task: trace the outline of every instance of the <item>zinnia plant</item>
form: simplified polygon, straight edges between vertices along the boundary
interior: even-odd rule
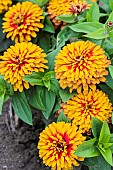
[[[17,43],[15,46],[11,46],[9,49],[8,48],[6,53],[5,51],[3,56],[1,56],[0,67],[0,71],[1,75],[4,75],[4,80],[6,80],[13,85],[14,91],[20,90],[18,91],[22,92],[23,91],[23,87],[25,87],[27,89],[29,88],[29,84],[23,78],[24,76],[32,73],[33,71],[38,72],[44,72],[45,67],[47,69],[48,67],[44,64],[47,63],[47,60],[45,59],[46,55],[40,47],[33,44],[31,42],[27,43],[23,42],[24,43]]]
[[[112,111],[113,110],[112,105],[109,100],[107,95],[101,91],[97,90],[95,91],[91,91],[91,90],[88,92],[84,92],[76,95],[69,100],[67,102],[63,107],[64,108],[64,112],[67,116],[68,118],[72,120],[72,121],[79,129],[83,131],[83,133],[87,132],[92,128],[91,125],[91,121],[92,117],[95,117],[99,119],[103,122],[104,120],[108,120],[106,121],[109,122],[111,121]]]
[[[113,4],[112,0],[104,1],[106,0],[11,0],[0,0],[0,113],[2,113],[2,105],[9,99],[9,106],[11,115],[17,115],[15,123],[19,122],[19,119],[32,126],[34,124],[34,112],[39,115],[35,119],[39,119],[43,122],[37,142],[37,151],[43,166],[55,170],[70,170],[74,169],[85,170],[110,170],[113,165],[112,159],[113,147],[113,60]],[[13,118],[9,120],[14,120],[14,116]]]
[[[74,152],[80,144],[82,144],[85,139],[85,137],[83,137],[80,131],[77,131],[77,127],[73,125],[72,124],[72,127],[70,123],[61,122],[55,123],[54,122],[47,127],[45,129],[40,135],[40,139],[38,145],[39,152],[39,156],[42,158],[44,163],[49,166],[52,167],[52,170],[59,170],[63,169],[67,170],[73,167],[72,166],[72,165],[79,166],[79,163],[76,161],[83,161],[84,159],[85,158],[77,157],[78,156],[74,155]]]
[[[22,4],[18,3],[9,8],[8,13],[7,11],[3,19],[5,22],[3,24],[3,32],[6,32],[7,34],[7,38],[12,37],[10,38],[16,42],[30,41],[31,39],[31,37],[36,37],[36,32],[38,32],[40,28],[43,28],[43,23],[42,25],[41,21],[44,17],[42,15],[43,11],[37,4],[33,4],[32,2],[25,1],[27,2],[23,2]]]

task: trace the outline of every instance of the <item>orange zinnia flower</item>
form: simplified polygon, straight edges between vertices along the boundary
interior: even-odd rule
[[[60,85],[63,89],[69,86],[70,92],[77,89],[77,92],[80,93],[83,86],[84,91],[88,91],[88,87],[89,87],[94,90],[96,89],[96,88],[95,84],[99,84],[101,82],[99,81],[105,82],[106,80],[105,75],[108,75],[108,71],[106,71],[106,68],[109,66],[110,62],[105,55],[105,53],[103,49],[100,46],[93,43],[89,41],[83,42],[85,41],[77,41],[79,42],[74,42],[65,46],[58,54],[56,57],[56,62],[55,66],[56,78],[59,79]]]
[[[6,22],[3,23],[3,32],[7,32],[7,38],[12,37],[10,38],[16,42],[21,42],[25,41],[26,42],[31,40],[31,37],[35,37],[38,35],[35,33],[39,31],[39,28],[43,28],[43,24],[39,22],[44,18],[42,15],[43,11],[42,10],[37,4],[33,4],[32,2],[26,2],[28,1],[21,3],[23,4],[17,3],[17,4],[10,7],[8,12],[6,12],[5,17],[2,19]]]
[[[3,11],[7,11],[9,7],[12,3],[12,0],[0,0],[0,15]]]
[[[75,155],[74,156],[74,152],[80,144],[84,142],[85,139],[80,132],[81,131],[77,131],[77,127],[75,125],[71,125],[70,123],[61,122],[55,123],[53,121],[53,123],[48,126],[47,128],[40,133],[40,137],[38,145],[39,152],[39,156],[43,159],[43,163],[48,166],[52,168],[52,170],[68,170],[73,167],[72,166],[72,165],[79,166],[79,163],[76,161],[83,161],[84,159],[85,158],[81,158]]]
[[[72,124],[73,123],[80,128],[79,129],[83,131],[84,132],[88,132],[91,128],[91,118],[92,116],[97,118],[101,120],[102,121],[106,120],[109,122],[111,118],[113,109],[112,105],[109,100],[107,95],[101,91],[97,90],[95,91],[91,91],[91,90],[88,92],[86,92],[78,94],[73,97],[69,100],[67,102],[64,106],[64,112],[67,117],[72,120]]]
[[[6,80],[13,85],[15,91],[19,90],[21,92],[23,91],[23,87],[25,87],[27,90],[29,87],[29,83],[24,80],[23,77],[26,75],[30,74],[34,71],[35,72],[44,72],[44,68],[49,68],[44,64],[47,63],[47,60],[45,59],[46,55],[40,47],[35,45],[30,42],[29,43],[21,42],[23,43],[18,43],[14,46],[10,46],[9,50],[8,48],[6,53],[5,51],[4,54],[4,55],[0,57],[1,61],[0,62],[0,74],[4,75],[4,79]]]

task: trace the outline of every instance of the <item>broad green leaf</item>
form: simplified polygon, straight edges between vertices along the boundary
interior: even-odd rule
[[[19,93],[21,92],[15,92],[14,96],[12,98],[12,103],[14,110],[18,117],[28,124],[31,125],[32,125],[32,114],[30,108],[28,104],[28,102],[26,98],[25,93],[23,92]]]
[[[112,12],[111,11],[109,5],[109,0],[101,0],[99,1],[100,7],[101,8],[103,9],[108,13]]]
[[[109,37],[112,42],[113,42],[113,31],[110,31],[109,33]]]
[[[49,91],[50,89],[51,83],[50,85],[50,80],[45,81],[47,80],[43,80],[44,85]]]
[[[75,24],[71,26],[68,27],[70,28],[74,31],[77,32],[90,33],[94,32],[101,28],[103,28],[103,24],[102,24],[98,22],[82,22],[84,23]]]
[[[92,132],[94,136],[94,137],[98,138],[99,137],[102,126],[103,123],[98,119],[94,117],[92,117]]]
[[[50,33],[44,32],[44,31],[38,35],[38,43],[39,45],[44,51],[46,53],[49,51],[50,47],[50,40],[51,36]]]
[[[74,15],[70,15],[66,14],[68,15],[61,15],[55,18],[58,20],[60,20],[67,23],[74,23],[75,22],[77,17],[73,14]]]
[[[104,121],[102,126],[99,138],[99,143],[108,143],[110,139],[110,130],[108,125],[106,121]]]
[[[106,147],[105,152],[100,148],[98,148],[100,152],[106,161],[112,166],[113,166],[112,157],[112,153],[110,149],[111,148],[107,148]]]
[[[85,165],[88,165],[89,170],[111,170],[111,167],[106,161],[103,157],[104,156],[100,155],[99,156],[92,158],[88,158],[84,160],[86,161],[82,163],[84,164],[85,162]]]
[[[103,143],[103,147],[106,148],[107,148],[113,145],[113,143]]]
[[[109,17],[106,22],[106,23],[110,21],[111,22],[113,22],[113,11],[112,11],[109,16]]]
[[[63,111],[61,114],[60,112],[60,115],[58,117],[57,122],[61,122],[70,123],[70,121],[65,115]]]
[[[42,100],[44,105],[46,109],[46,111],[42,111],[42,113],[46,119],[48,119],[54,107],[56,96],[56,94],[50,90],[48,91],[47,87],[46,89],[45,87],[42,93]]]
[[[99,7],[96,2],[94,2],[87,13],[89,14],[89,19],[86,21],[91,22],[99,21],[100,15]]]
[[[99,85],[103,92],[107,94],[109,99],[113,105],[113,91],[110,87],[105,84],[99,84]]]
[[[44,22],[44,28],[41,30],[49,32],[50,33],[55,33],[54,27],[52,23],[48,17],[46,15]]]
[[[52,91],[57,94],[58,93],[60,88],[59,81],[58,80],[54,78],[55,79],[51,79],[50,83],[50,87],[51,91]]]
[[[101,28],[95,31],[96,32],[89,33],[83,36],[90,38],[99,39],[101,39],[108,38],[109,36],[109,34],[107,33],[105,28]]]
[[[46,5],[49,0],[28,0],[39,5],[40,7],[43,7],[44,5]],[[21,0],[22,2],[23,0]],[[24,0],[24,1],[26,1]],[[20,0],[19,0],[20,1]]]
[[[95,138],[84,142],[80,145],[78,147],[75,151],[74,154],[81,157],[86,157],[86,158],[90,157],[94,157],[99,155],[98,149],[96,148],[95,144],[97,141],[97,139]]]
[[[55,58],[60,50],[61,48],[62,47],[58,47],[58,48],[49,53],[48,53],[46,58],[48,61],[47,66],[48,64],[48,71],[50,71],[54,70],[54,64]]]
[[[44,86],[42,79],[42,77],[43,77],[45,73],[41,72],[36,73],[36,72],[31,73],[33,74],[27,75],[23,77],[24,79],[25,80],[31,84],[37,85]]]
[[[109,0],[109,5],[111,10],[113,11],[113,1],[111,0]]]
[[[110,72],[110,68],[108,74],[106,77],[106,82],[105,82],[113,91],[113,79]]]
[[[75,32],[67,26],[66,26],[58,33],[57,38],[57,46],[59,46],[62,42],[64,46],[65,44],[65,42],[71,39],[71,38],[76,40],[77,38],[78,40],[78,33],[75,34]]]
[[[113,143],[113,132],[111,135],[110,133],[110,138],[109,143]],[[110,149],[113,154],[113,145],[112,146],[111,144]],[[113,120],[113,119],[112,118],[112,120]]]
[[[26,95],[27,93],[28,102],[29,100],[30,105],[37,109],[42,111],[42,110],[46,111],[46,109],[42,101],[42,96],[41,95],[43,90],[44,89],[39,87],[41,86],[35,86],[37,87],[33,87],[28,90],[27,89]]]
[[[67,89],[60,89],[59,92],[59,94],[61,98],[64,103],[71,98],[76,94],[76,92],[70,93],[69,92]]]
[[[112,78],[113,80],[113,66],[111,64],[109,67],[109,71]]]

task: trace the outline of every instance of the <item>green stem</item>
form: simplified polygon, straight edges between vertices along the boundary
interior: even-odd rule
[[[105,41],[105,38],[103,40],[102,38],[101,44],[102,49]]]

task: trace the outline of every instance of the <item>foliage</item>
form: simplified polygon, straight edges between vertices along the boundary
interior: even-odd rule
[[[55,13],[55,15],[48,13],[49,0],[12,0],[12,6],[17,4],[18,2],[22,3],[27,1],[37,5],[43,10],[43,16],[40,22],[41,26],[36,30],[36,22],[34,27],[28,23],[28,29],[31,28],[33,36],[32,37],[31,42],[42,49],[46,57],[47,63],[45,61],[46,68],[33,71],[29,67],[29,71],[24,74],[22,78],[22,81],[27,83],[22,92],[14,91],[13,86],[15,82],[11,84],[10,79],[7,80],[7,75],[2,74],[2,71],[0,71],[0,114],[2,114],[2,107],[4,103],[11,97],[12,105],[14,111],[21,120],[30,125],[32,125],[32,109],[36,109],[39,110],[43,120],[46,125],[54,121],[58,122],[73,123],[65,114],[64,110],[64,106],[67,101],[71,100],[78,92],[76,88],[70,93],[69,87],[61,87],[59,79],[57,79],[55,65],[57,56],[62,49],[65,51],[64,45],[65,46],[73,42],[82,41],[90,41],[100,46],[105,53],[106,58],[110,61],[109,67],[107,69],[108,73],[105,74],[106,81],[102,81],[101,83],[96,83],[96,89],[101,90],[107,95],[113,107],[113,0],[98,0],[92,3],[92,0],[87,0],[88,8],[79,11],[82,7],[78,10],[78,9],[71,6],[72,13],[62,14],[57,16]],[[88,139],[80,145],[78,147],[75,151],[74,154],[80,157],[85,157],[85,160],[81,163],[82,167],[87,166],[91,170],[110,170],[113,165],[112,159],[113,147],[113,113],[109,120],[102,122],[98,118],[89,116],[91,121],[92,119],[91,133],[86,132],[84,135]],[[2,66],[2,57],[8,49],[13,47],[16,43],[9,38],[5,32],[3,27],[5,12],[6,14],[5,7],[4,11],[0,13],[0,70],[5,69]],[[20,13],[15,20],[16,26],[25,25],[26,21],[27,13],[25,16],[25,21],[22,20],[23,14]],[[32,61],[32,57],[31,57],[29,62],[27,58],[23,64],[19,59],[15,58],[13,61],[13,53],[11,61],[20,62],[20,67],[28,63]],[[80,55],[78,51],[78,61],[83,62]],[[20,32],[19,36],[22,36],[21,31],[25,31],[23,26]],[[83,76],[81,74],[81,81],[84,81]],[[4,7],[0,3],[0,10]],[[65,81],[63,76],[60,75],[62,80]],[[70,83],[74,82],[70,77]],[[17,50],[19,56],[21,52]],[[8,70],[10,70],[12,65],[10,65]],[[32,33],[27,30],[29,35]],[[77,112],[76,108],[73,112]],[[26,51],[24,56],[27,56]],[[12,27],[16,28],[14,24]],[[8,30],[11,32],[12,28]],[[17,34],[15,31],[13,35]],[[67,62],[72,63],[71,60]],[[64,67],[62,67],[63,72],[64,71]],[[18,19],[20,23],[18,25]],[[29,54],[32,56],[32,52]],[[59,63],[63,65],[65,63]],[[25,87],[28,85],[29,83],[29,87]],[[80,67],[79,71],[82,69]],[[80,100],[79,104],[82,102]],[[64,58],[67,59],[67,56]],[[83,89],[80,90],[83,92]],[[94,81],[98,81],[97,79]]]

